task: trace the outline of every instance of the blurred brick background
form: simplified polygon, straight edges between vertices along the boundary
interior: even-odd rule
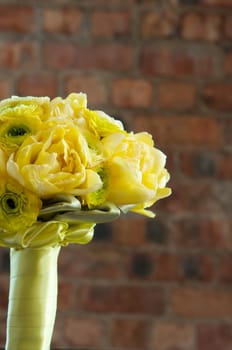
[[[231,230],[232,168],[231,148],[232,76],[232,0],[76,0],[6,1],[0,0],[0,99],[13,95],[35,95],[64,96],[73,91],[88,92],[89,108],[100,109],[123,120],[127,129],[137,131],[146,130],[152,133],[157,145],[168,155],[167,166],[172,176],[170,185],[173,189],[173,196],[158,203],[153,207],[158,216],[153,220],[137,216],[125,216],[112,224],[98,225],[93,242],[86,246],[71,245],[62,250],[59,262],[59,300],[53,346],[61,349],[136,350],[232,350],[232,234]],[[8,249],[0,248],[0,346],[4,345],[8,287]]]

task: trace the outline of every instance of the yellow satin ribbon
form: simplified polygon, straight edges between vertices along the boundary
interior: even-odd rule
[[[7,337],[5,350],[49,350],[54,326],[57,304],[57,263],[60,247],[44,247],[42,248],[32,249],[32,248],[17,250],[12,248],[10,251],[10,258],[11,264],[9,300],[7,322]]]

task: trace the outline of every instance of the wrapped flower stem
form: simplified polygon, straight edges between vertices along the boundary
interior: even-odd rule
[[[54,326],[57,304],[57,265],[59,252],[62,245],[75,242],[82,244],[86,243],[92,238],[95,222],[100,223],[111,221],[118,218],[120,212],[118,208],[109,203],[101,207],[97,210],[93,210],[85,213],[76,208],[77,204],[73,198],[70,202],[70,197],[63,197],[64,202],[47,205],[40,213],[40,218],[44,218],[52,215],[56,215],[56,220],[59,220],[57,213],[66,208],[70,211],[60,214],[62,221],[52,221],[36,223],[21,235],[21,241],[14,239],[19,247],[25,246],[19,249],[13,248],[10,249],[10,283],[9,300],[7,324],[7,333],[6,350],[49,350]],[[48,236],[46,240],[43,236]]]
[[[50,344],[53,332],[57,305],[57,263],[60,247],[45,247],[41,248],[17,249],[11,248],[10,253],[10,283],[9,300],[7,324],[7,331],[6,350],[46,350],[50,349]]]

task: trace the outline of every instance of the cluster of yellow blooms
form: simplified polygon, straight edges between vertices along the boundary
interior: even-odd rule
[[[156,201],[169,195],[171,190],[165,186],[169,179],[169,175],[165,167],[166,157],[161,151],[154,147],[152,136],[146,132],[136,133],[126,131],[120,121],[113,118],[101,111],[94,111],[87,108],[87,96],[83,93],[72,93],[64,99],[60,97],[51,100],[47,97],[14,97],[0,101],[0,244],[12,247],[42,246],[59,244],[64,245],[70,242],[85,243],[91,239],[94,225],[97,220],[89,219],[85,214],[93,212],[106,203],[110,203],[123,211],[131,211],[151,217],[155,215],[145,208],[152,206]],[[64,220],[54,211],[65,212],[64,207],[83,215],[83,219],[79,221],[75,219]],[[53,208],[53,215],[49,215],[45,208]]]

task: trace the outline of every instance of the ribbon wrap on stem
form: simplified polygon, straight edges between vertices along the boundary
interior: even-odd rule
[[[6,350],[49,350],[54,326],[57,304],[57,263],[60,247],[45,247],[43,248],[30,248],[17,250],[11,247],[10,254],[10,285],[7,324],[7,331]]]

